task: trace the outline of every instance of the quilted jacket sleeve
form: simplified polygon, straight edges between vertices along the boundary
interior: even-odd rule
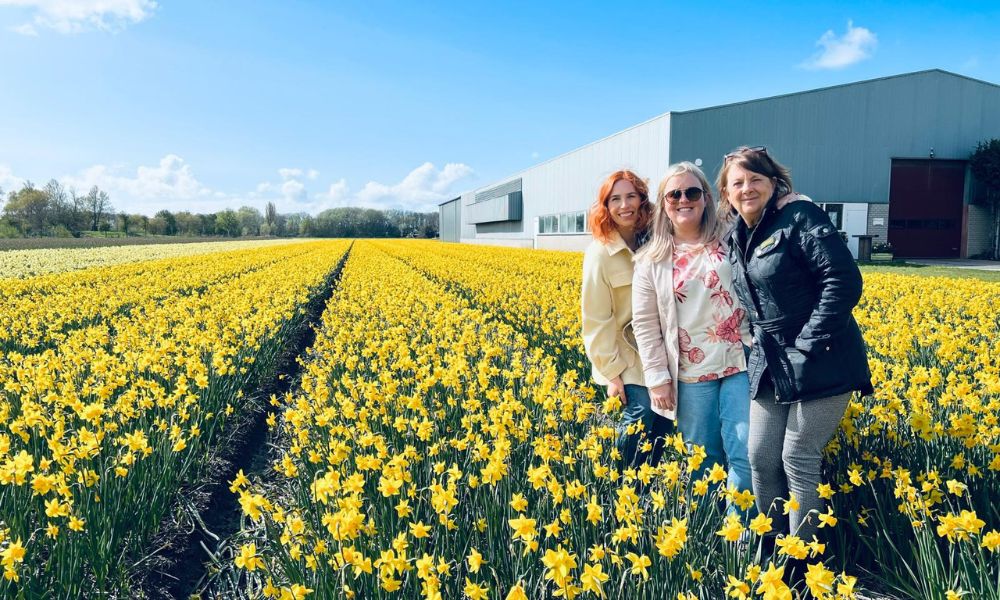
[[[802,212],[798,230],[798,242],[808,266],[819,288],[819,296],[808,320],[795,341],[795,346],[803,352],[810,353],[827,340],[845,329],[852,311],[859,301],[862,293],[862,277],[851,253],[826,214],[813,203],[796,203],[796,209]]]

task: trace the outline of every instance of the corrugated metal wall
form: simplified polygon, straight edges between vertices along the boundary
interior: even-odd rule
[[[731,105],[672,114],[670,149],[673,161],[703,159],[703,169],[714,180],[725,153],[740,145],[766,145],[773,156],[791,169],[795,187],[820,202],[888,203],[891,158],[928,158],[932,147],[937,159],[967,159],[979,140],[1000,136],[1000,87],[937,70],[898,76]]]
[[[439,206],[439,236],[442,241],[456,242],[460,241],[461,215],[461,197],[452,200]]]

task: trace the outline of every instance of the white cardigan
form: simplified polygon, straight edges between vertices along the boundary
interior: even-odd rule
[[[633,330],[646,384],[650,388],[659,386],[670,381],[677,397],[679,365],[678,330],[677,313],[674,303],[672,257],[655,263],[645,260],[635,263],[632,290]],[[654,412],[672,420],[676,417],[675,410],[662,410],[653,406]],[[664,294],[658,294],[656,290],[666,290]]]

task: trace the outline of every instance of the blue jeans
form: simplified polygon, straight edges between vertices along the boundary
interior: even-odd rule
[[[661,416],[652,411],[650,398],[646,387],[627,383],[624,387],[625,391],[626,406],[617,425],[617,448],[621,456],[621,469],[637,468],[646,461],[652,466],[657,466],[663,451],[663,437],[672,430],[672,421]],[[642,431],[631,434],[627,434],[627,427],[641,420],[644,426]],[[653,444],[653,449],[648,452],[642,451],[642,447],[647,440]]]
[[[677,425],[686,442],[704,447],[707,456],[698,473],[692,474],[692,478],[699,478],[716,463],[728,468],[728,487],[742,491],[751,489],[751,473],[748,452],[750,401],[748,375],[745,371],[716,380],[693,383],[678,382]]]

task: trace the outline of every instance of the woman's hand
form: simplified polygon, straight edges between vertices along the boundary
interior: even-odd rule
[[[676,399],[674,387],[672,381],[658,386],[650,388],[649,392],[652,406],[662,410],[674,410],[676,407]]]
[[[623,382],[620,376],[610,381],[607,387],[607,397],[618,397],[621,402],[622,406],[628,405]]]

